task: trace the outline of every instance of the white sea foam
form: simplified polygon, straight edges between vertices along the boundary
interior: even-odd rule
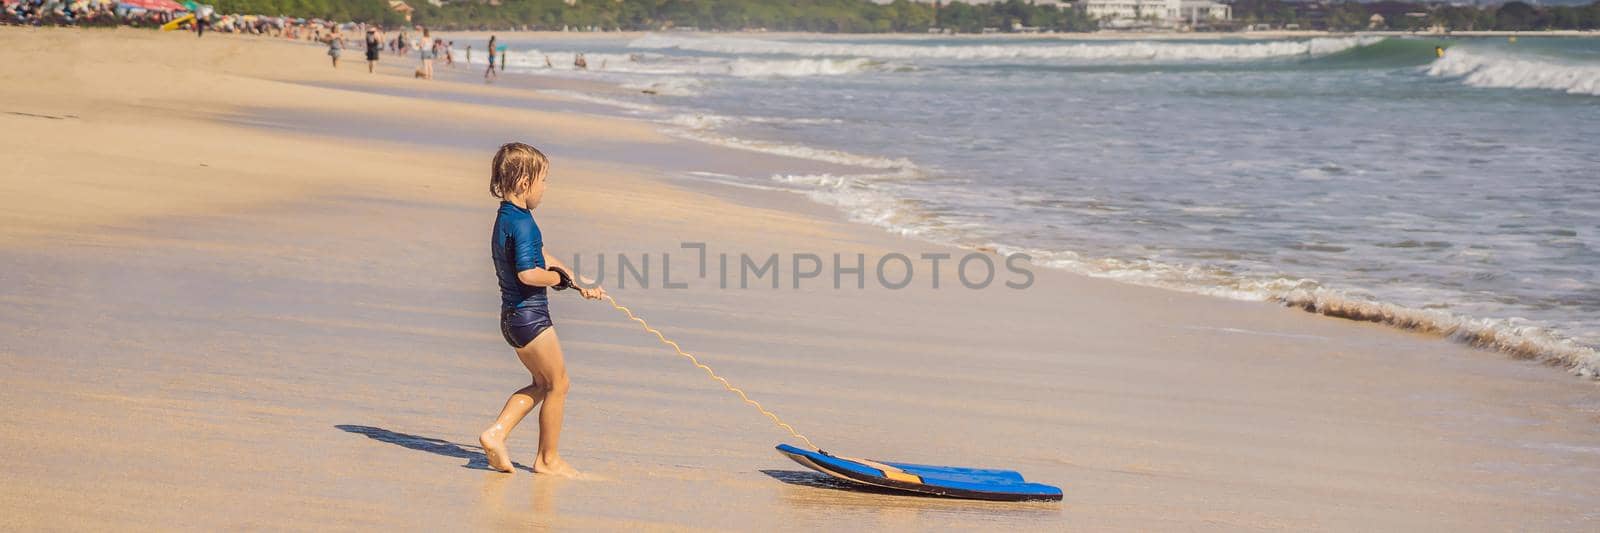
[[[843,123],[840,119],[824,118],[807,118],[744,116],[731,117],[709,113],[680,113],[663,121],[673,126],[694,130],[711,130],[720,128],[736,123],[778,124],[783,125],[831,125]]]
[[[733,121],[732,117],[706,113],[686,113],[675,115],[664,122],[675,126],[692,130],[706,130],[718,128]]]
[[[684,178],[691,179],[702,182],[713,183],[720,185],[757,190],[781,192],[793,192],[793,188],[756,183],[748,179],[733,175],[720,173],[701,171],[691,171],[678,176]]]
[[[550,94],[587,102],[594,103],[640,113],[656,113],[661,112],[661,108],[651,105],[603,97],[580,92],[560,90],[544,91]]]
[[[512,69],[525,72],[569,72],[583,70],[646,74],[676,74],[692,72],[692,69],[663,60],[663,56],[656,54],[615,54],[593,53],[585,54],[586,68],[580,69],[574,64],[578,52],[553,50],[529,49],[507,54],[507,66]]]
[[[743,150],[865,168],[889,170],[896,169],[911,169],[916,167],[908,160],[859,155],[835,150],[822,149],[807,146],[746,139],[712,133],[697,129],[667,129],[667,133],[692,140]]]
[[[530,49],[510,54],[509,67],[519,72],[538,73],[544,72],[555,73],[580,71],[663,76],[687,76],[720,75],[750,78],[833,76],[851,74],[890,66],[863,58],[838,59],[834,58],[772,59],[705,57],[674,57],[651,53],[641,54],[610,54],[594,53],[585,55],[587,67],[579,70],[574,64],[577,52]]]
[[[912,202],[899,198],[872,184],[876,182],[913,179],[918,175],[913,169],[903,169],[897,172],[880,174],[844,175],[825,174],[773,175],[771,181],[797,188],[814,201],[838,208],[854,221],[873,225],[896,234],[915,237],[934,238],[930,233],[938,227],[938,220],[921,213]]]
[[[737,119],[746,122],[773,124],[816,125],[824,125],[841,124],[845,122],[840,119],[816,117],[807,118],[789,117],[774,117],[744,116]]]
[[[658,95],[673,96],[695,96],[705,83],[695,78],[672,77],[656,78],[638,80],[624,83],[620,87]]]
[[[1554,60],[1493,52],[1469,50],[1458,47],[1449,50],[1446,54],[1429,65],[1427,72],[1431,76],[1460,78],[1462,83],[1477,87],[1556,90],[1572,94],[1600,95],[1600,65],[1582,65],[1558,62]]]
[[[891,44],[867,44],[824,42],[797,42],[725,37],[691,37],[651,34],[632,41],[629,46],[640,49],[677,49],[740,55],[782,55],[816,57],[863,57],[881,59],[966,59],[989,60],[1020,59],[1048,60],[1052,59],[1105,60],[1242,60],[1304,55],[1324,55],[1379,42],[1382,37],[1347,37],[1238,43],[1204,43],[1149,41],[1085,42],[1072,43],[1052,42],[1002,45],[990,44],[924,46]]]
[[[741,58],[732,62],[728,68],[731,75],[741,77],[792,77],[815,76],[832,76],[850,74],[866,70],[873,64],[867,59],[862,58],[846,59],[832,59],[828,58],[792,60],[754,60]]]

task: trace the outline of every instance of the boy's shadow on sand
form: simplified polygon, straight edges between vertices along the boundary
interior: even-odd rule
[[[340,424],[333,427],[348,432],[363,435],[374,440],[404,447],[409,449],[427,452],[443,456],[468,460],[464,468],[493,471],[488,465],[487,459],[480,446],[459,444],[439,439],[400,433],[381,428],[361,425]],[[529,467],[513,461],[513,467],[530,473],[534,471]]]

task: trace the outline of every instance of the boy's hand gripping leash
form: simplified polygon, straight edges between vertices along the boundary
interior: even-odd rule
[[[558,284],[551,286],[552,289],[559,291],[577,287],[572,276],[563,268],[553,267],[548,269],[558,274],[560,281]]]

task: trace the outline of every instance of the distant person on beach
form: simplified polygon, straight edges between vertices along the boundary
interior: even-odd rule
[[[453,54],[453,41],[443,41],[441,40],[436,42],[441,43],[447,66],[454,67]]]
[[[575,54],[574,65],[575,68],[581,70],[587,70],[588,65],[583,53],[579,53]]]
[[[468,65],[471,65],[472,61],[472,47],[469,43],[465,51],[465,60]]]
[[[376,64],[379,60],[380,52],[384,45],[383,40],[375,28],[368,27],[366,31],[365,43],[366,47],[365,53],[367,62],[369,69],[369,74],[373,72]]]
[[[485,81],[489,81],[498,77],[495,68],[495,64],[496,36],[491,35],[488,44],[489,59],[487,68],[484,74]]]
[[[328,54],[331,58],[333,68],[338,68],[338,62],[340,58],[344,44],[343,36],[337,25],[332,28],[332,32],[326,37],[329,47]]]
[[[421,63],[421,74],[423,79],[433,79],[433,62],[437,47],[436,47],[428,29],[424,28],[422,31],[422,36],[416,47]]]
[[[489,193],[501,200],[492,233],[492,255],[501,295],[501,332],[531,376],[531,384],[512,393],[494,423],[478,437],[491,468],[508,474],[514,470],[505,442],[512,430],[540,403],[538,448],[533,471],[572,478],[578,472],[559,456],[558,449],[564,406],[569,384],[562,350],[549,312],[547,288],[575,288],[584,299],[595,300],[605,296],[605,290],[597,285],[589,287],[578,286],[571,270],[543,247],[542,234],[531,213],[538,207],[546,190],[549,161],[545,155],[530,145],[515,142],[502,145],[493,159]],[[587,286],[591,280],[580,280]]]

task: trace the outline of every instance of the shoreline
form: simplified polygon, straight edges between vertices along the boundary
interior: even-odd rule
[[[1067,489],[1066,506],[999,506],[865,494],[788,481],[771,441],[783,436],[605,306],[556,302],[575,381],[565,448],[596,480],[575,482],[483,473],[469,437],[522,379],[492,326],[492,288],[480,245],[489,205],[481,186],[486,148],[510,134],[551,148],[556,179],[540,220],[554,244],[575,252],[672,251],[688,237],[728,250],[949,251],[781,200],[732,190],[710,195],[671,180],[670,171],[722,158],[755,174],[798,161],[736,154],[663,137],[652,124],[536,108],[513,87],[435,86],[414,97],[303,85],[317,81],[412,89],[407,60],[368,78],[358,63],[329,74],[318,49],[171,40],[158,35],[119,44],[106,58],[53,41],[39,46],[40,58],[70,57],[95,68],[77,73],[55,70],[74,61],[23,62],[39,84],[4,88],[18,111],[76,118],[2,117],[35,139],[77,139],[18,154],[32,174],[7,174],[9,229],[25,223],[45,239],[6,240],[0,352],[4,469],[17,481],[0,490],[1,524],[84,528],[185,523],[226,527],[409,527],[916,528],[1242,528],[1585,527],[1597,467],[1594,388],[1545,369],[1389,328],[1040,269],[1030,291],[645,290],[615,287],[621,301],[820,442],[864,457],[1010,467]],[[51,215],[98,189],[110,194],[94,219],[65,221]],[[109,141],[120,133],[186,148],[153,155]],[[512,441],[517,458],[531,454],[532,431]],[[92,82],[125,80],[115,91]]]
[[[1518,360],[1534,360],[1586,380],[1600,380],[1600,353],[1569,335],[1547,327],[1529,327],[1513,324],[1517,319],[1500,316],[1474,316],[1358,297],[1359,287],[1316,287],[1250,291],[1203,285],[1180,285],[1163,280],[1141,281],[1124,279],[1121,271],[1097,272],[1081,267],[1062,265],[1047,267],[1099,279],[1111,279],[1127,284],[1233,300],[1266,303],[1331,318],[1376,323],[1400,330],[1418,333]],[[648,121],[670,136],[691,142],[764,153],[778,153],[758,146],[811,147],[761,139],[742,139],[738,145],[718,142],[715,128],[691,128],[686,134],[672,134],[658,121]],[[1283,38],[1287,36],[1396,37],[1425,35],[1405,32],[1360,32],[1336,34],[1327,32],[1240,32],[1261,34],[1262,38]],[[1003,249],[1029,251],[1013,243],[968,244],[925,238],[924,242],[970,250]],[[821,34],[745,32],[740,37],[817,37]],[[1258,285],[1297,285],[1295,277],[1271,279],[1243,279]],[[618,112],[609,115],[622,117],[631,102],[598,102]],[[595,85],[608,85],[613,93],[636,91],[617,84],[591,79]],[[1503,34],[1560,33],[1556,32],[1474,32],[1475,37],[1499,36]],[[858,167],[852,176],[886,172],[884,168]],[[897,232],[903,228],[860,222],[874,230]],[[869,154],[844,154],[852,158],[883,160],[880,156]],[[543,82],[576,79],[563,76],[537,76]],[[770,174],[799,175],[792,169],[777,169]],[[843,209],[810,199],[831,209]],[[794,190],[790,193],[805,196],[805,191]],[[1427,36],[1450,37],[1447,33]],[[910,38],[918,35],[902,34]]]
[[[1551,37],[1600,38],[1600,30],[1466,30],[1442,32],[1387,30],[1336,31],[1324,30],[1268,30],[1223,32],[1125,31],[1106,30],[1077,33],[1004,33],[984,34],[868,33],[829,33],[734,31],[725,32],[631,31],[593,32],[529,31],[450,31],[440,30],[441,34],[467,38],[486,39],[491,35],[498,35],[547,39],[567,39],[576,40],[623,37],[634,38],[650,35],[681,35],[694,37],[856,39],[886,38],[891,39],[911,39],[933,37],[954,39],[1039,41],[1044,40],[1200,40],[1220,40],[1229,39],[1254,40],[1329,37],[1355,37],[1370,36],[1393,37]]]

